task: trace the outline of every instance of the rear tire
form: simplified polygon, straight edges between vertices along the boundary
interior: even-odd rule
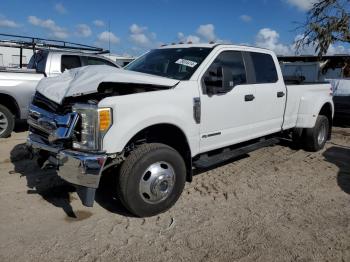
[[[131,213],[137,216],[142,217],[154,216],[167,210],[173,206],[180,196],[184,188],[186,177],[186,168],[184,160],[176,150],[166,145],[157,143],[150,143],[141,145],[131,152],[124,162],[121,167],[119,176],[118,193],[120,200]]]
[[[14,116],[8,108],[2,105],[0,105],[0,138],[5,138],[10,136],[14,128],[15,122],[15,118]]]
[[[327,117],[320,114],[317,118],[314,128],[311,128],[305,129],[305,149],[309,151],[314,152],[321,150],[324,146],[328,138],[329,134],[329,122]]]

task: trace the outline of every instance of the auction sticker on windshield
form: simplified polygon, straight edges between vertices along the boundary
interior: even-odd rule
[[[179,59],[174,63],[190,67],[192,68],[196,66],[197,64],[197,62],[192,61],[184,59]]]

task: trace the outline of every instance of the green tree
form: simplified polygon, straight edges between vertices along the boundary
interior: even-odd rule
[[[350,43],[349,16],[349,6],[350,0],[321,0],[314,3],[312,8],[308,11],[306,21],[298,29],[302,29],[302,37],[296,41],[297,52],[301,50],[306,46],[314,46],[319,56],[325,55],[331,44],[333,44],[337,42]]]

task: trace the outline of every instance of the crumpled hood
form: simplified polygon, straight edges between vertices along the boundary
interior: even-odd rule
[[[150,75],[142,73],[120,69],[109,66],[101,65],[89,66],[68,70],[59,76],[44,78],[37,84],[37,91],[49,99],[57,103],[61,104],[65,97],[76,96],[80,96],[85,94],[96,93],[101,82],[129,83],[154,85],[171,87],[176,85],[179,81],[162,77]]]

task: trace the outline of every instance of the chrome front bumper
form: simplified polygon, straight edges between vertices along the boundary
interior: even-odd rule
[[[75,151],[63,150],[58,153],[57,157],[59,165],[58,175],[65,180],[70,183],[87,187],[94,188],[98,187],[103,168],[107,157],[103,154],[93,155],[95,154],[87,154]]]
[[[60,177],[66,181],[75,185],[96,189],[98,187],[100,179],[107,157],[107,155],[103,153],[99,153],[93,154],[70,150],[61,149],[57,147],[51,146],[47,144],[38,136],[34,134],[29,134],[27,141],[27,146],[35,150],[43,150],[49,152],[52,157],[48,160],[57,167],[57,173]]]

